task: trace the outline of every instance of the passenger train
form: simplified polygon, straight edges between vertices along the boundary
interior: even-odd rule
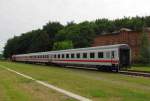
[[[123,68],[125,68],[130,67],[131,61],[131,51],[130,47],[126,44],[118,44],[114,45],[111,45],[94,47],[84,48],[72,49],[55,51],[41,52],[25,54],[17,55],[13,55],[12,58],[13,61],[23,62],[36,63],[40,63],[53,64],[63,66],[78,66],[91,67],[99,69],[104,69],[106,68],[110,70],[114,70],[117,71]]]

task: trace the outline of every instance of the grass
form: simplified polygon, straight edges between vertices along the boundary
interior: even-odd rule
[[[30,80],[20,77],[17,75],[8,71],[3,69],[4,68],[0,68],[0,101],[73,101],[72,99],[68,97],[51,90],[47,89],[47,88],[40,85],[31,80]]]
[[[133,66],[130,70],[134,70],[143,71],[150,72],[150,65],[141,65],[137,64]]]
[[[107,73],[96,71],[92,71],[79,69],[65,68],[60,68],[52,66],[48,66],[36,65],[19,63],[5,62],[0,62],[1,65],[4,65],[19,72],[26,74],[40,80],[44,81],[64,89],[89,98],[95,101],[148,101],[150,98],[150,80],[149,78],[139,77],[128,76],[114,73]],[[20,86],[19,85],[20,89],[24,89],[21,87],[28,86],[28,82],[27,84],[24,84],[24,86]],[[50,94],[45,96],[50,96],[54,96]],[[8,94],[3,93],[2,94],[6,95]],[[24,98],[29,98],[25,96]],[[44,101],[46,100],[42,100],[40,101]],[[7,85],[7,82],[6,84],[3,85]],[[35,87],[34,84],[33,87]],[[59,98],[61,98],[60,95]],[[24,93],[26,92],[21,92]],[[16,94],[18,93],[13,93]],[[0,95],[1,96],[1,92]]]

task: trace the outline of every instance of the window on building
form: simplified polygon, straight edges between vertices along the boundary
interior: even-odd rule
[[[77,53],[76,56],[78,58],[80,58],[80,53]]]
[[[83,53],[83,58],[87,58],[87,53]]]
[[[93,52],[91,53],[90,54],[90,58],[95,58],[95,53]]]
[[[103,52],[98,52],[98,58],[104,58],[104,56]]]

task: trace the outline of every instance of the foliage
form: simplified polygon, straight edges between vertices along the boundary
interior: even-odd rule
[[[113,22],[108,20],[109,19],[98,19],[93,23],[95,24],[94,29],[96,34],[100,34],[114,31],[114,26]]]
[[[144,25],[145,21],[144,23],[143,17],[140,17],[136,16],[138,17],[131,17],[133,18],[127,17],[125,17],[121,19],[118,19],[114,20],[114,27],[117,31],[118,30],[122,28],[127,28],[137,31],[142,31],[142,29]]]
[[[14,54],[17,54],[18,52],[18,46],[19,38],[15,36],[14,38],[8,40],[7,43],[4,48],[4,57],[8,58]]]
[[[48,51],[49,49],[50,43],[48,35],[45,31],[39,30],[35,31],[36,35],[32,38],[32,42],[30,43],[32,43],[29,48],[28,52],[35,52]]]
[[[95,34],[90,23],[88,22],[84,22],[79,24],[68,26],[70,27],[65,27],[65,28],[59,31],[56,37],[56,41],[71,40],[73,43],[74,48],[86,47],[90,46],[95,35]]]
[[[148,38],[147,33],[143,33],[141,37],[140,50],[140,59],[139,57],[140,61],[140,62],[145,63],[150,63],[150,44]]]
[[[72,49],[73,48],[73,44],[72,41],[62,41],[60,42],[55,42],[53,48],[53,50],[59,50]]]
[[[2,53],[1,55],[0,53],[0,59],[4,58],[3,57]]]
[[[49,49],[52,50],[54,42],[55,42],[55,37],[58,31],[62,29],[64,26],[62,25],[58,22],[51,22],[47,23],[47,24],[43,26],[43,30],[46,31],[47,35],[48,33],[50,44],[49,45]]]

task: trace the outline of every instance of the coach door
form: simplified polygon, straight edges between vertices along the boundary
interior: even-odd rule
[[[119,53],[120,63],[121,67],[126,67],[130,65],[130,50],[128,49],[120,49],[120,53],[119,51],[120,55]]]
[[[115,51],[111,51],[111,57],[112,65],[114,65],[114,62],[113,62],[115,59]]]
[[[51,62],[53,58],[53,55],[51,53],[49,56],[49,62]]]

